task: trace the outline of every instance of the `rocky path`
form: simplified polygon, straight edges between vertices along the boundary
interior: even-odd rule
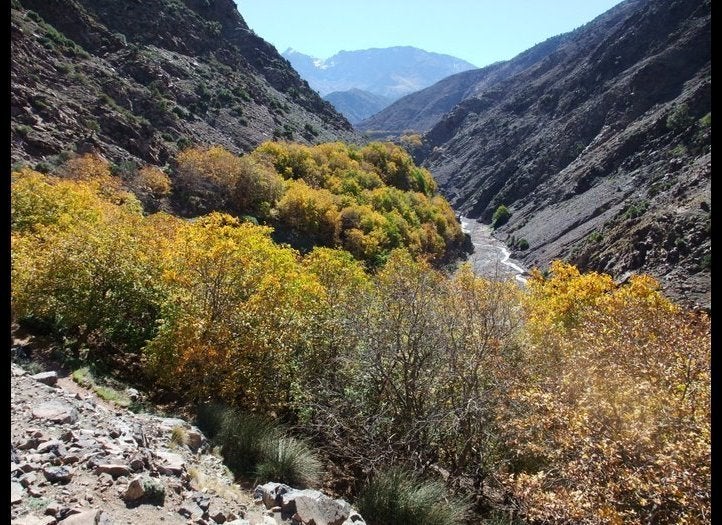
[[[256,525],[344,523],[364,523],[357,514],[352,514],[348,503],[333,500],[316,491],[296,491],[286,486],[284,500],[271,498],[261,488],[254,493],[234,483],[233,477],[200,431],[185,420],[132,412],[103,401],[93,392],[80,387],[69,378],[59,378],[56,372],[43,372],[32,375],[16,363],[11,363],[11,499],[10,520],[12,524],[25,525],[196,524]],[[333,518],[325,519],[322,509],[331,509]],[[187,444],[179,444],[178,435],[183,435]]]

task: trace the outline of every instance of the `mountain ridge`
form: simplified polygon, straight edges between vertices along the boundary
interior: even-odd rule
[[[282,54],[307,82],[323,96],[335,91],[345,91],[356,88],[389,98],[394,99],[427,86],[451,74],[477,67],[461,59],[440,53],[429,52],[412,46],[395,46],[386,48],[374,48],[350,51],[341,51],[326,59],[319,59],[289,48]]]
[[[133,161],[162,165],[188,142],[219,144],[234,152],[246,151],[271,138],[293,139],[309,144],[332,140],[358,140],[349,123],[307,85],[270,44],[259,38],[247,25],[232,0],[210,3],[197,0],[153,0],[143,3],[96,0],[63,0],[51,3],[33,0],[13,0],[11,7],[11,157],[13,162],[45,162],[69,148],[102,152],[115,162]]]

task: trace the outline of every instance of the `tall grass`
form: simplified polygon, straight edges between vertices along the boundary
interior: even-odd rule
[[[257,415],[242,412],[217,404],[208,404],[199,407],[196,422],[220,448],[225,464],[237,477],[254,479],[259,482],[274,481],[288,484],[297,487],[305,487],[313,485],[319,477],[322,466],[308,444],[304,441],[290,436],[267,419]]]
[[[399,525],[403,524],[426,525],[455,525],[463,523],[469,506],[466,501],[448,496],[445,486],[438,482],[421,480],[410,471],[396,466],[380,472],[369,480],[359,495],[357,502],[359,511],[369,523],[380,525]]]

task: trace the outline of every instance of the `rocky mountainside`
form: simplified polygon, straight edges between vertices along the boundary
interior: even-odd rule
[[[403,133],[422,133],[429,130],[448,112],[460,102],[480,92],[486,87],[520,72],[556,50],[570,35],[559,35],[540,43],[510,60],[492,64],[483,68],[470,70],[449,76],[428,87],[403,97],[376,114],[361,122],[353,124],[355,128],[374,136],[397,136]]]
[[[448,55],[429,52],[409,46],[387,47],[353,51],[342,51],[327,59],[321,60],[290,49],[286,50],[283,55],[306,81],[322,95],[337,91],[345,91],[355,88],[370,92],[394,100],[405,95],[424,88],[447,76],[477,67],[465,61]]]
[[[10,371],[11,460],[10,467],[10,523],[17,525],[97,525],[165,523],[169,524],[224,525],[364,525],[363,519],[346,501],[333,499],[319,491],[308,489],[300,490],[272,482],[257,486],[239,485],[212,444],[199,429],[184,419],[131,411],[100,398],[94,391],[83,388],[61,372],[51,370],[32,373],[13,361]],[[34,351],[35,342],[31,339],[15,340],[13,351],[15,357]],[[136,402],[143,399],[143,393],[128,388],[128,395]],[[24,365],[37,367],[38,362],[20,358]]]
[[[284,138],[306,143],[356,139],[350,124],[304,82],[271,45],[255,35],[242,18],[232,0],[150,0],[142,2],[130,0],[11,0],[11,156],[13,162],[42,162],[69,149],[100,151],[116,163],[131,159],[161,165],[189,142],[218,144],[234,152],[247,151],[267,139]]]
[[[464,98],[424,135],[424,144],[417,156],[432,172],[444,193],[460,213],[489,223],[502,203],[511,212],[507,223],[498,220],[496,234],[517,249],[513,256],[530,266],[546,266],[553,258],[563,258],[587,269],[602,270],[622,279],[631,272],[652,273],[672,297],[702,306],[710,305],[711,62],[710,2],[706,0],[627,0],[564,38],[544,56],[516,74],[489,83]]]
[[[336,91],[328,94],[323,97],[326,101],[330,102],[351,124],[355,124],[380,111],[391,103],[391,99],[366,91],[354,88],[346,91]]]

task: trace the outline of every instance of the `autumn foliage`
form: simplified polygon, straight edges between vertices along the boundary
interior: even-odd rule
[[[172,188],[202,203],[206,191],[220,191],[227,206],[306,233],[318,246],[304,253],[272,241],[272,230],[219,211],[185,220],[165,213],[144,214],[140,202],[111,176],[108,164],[97,156],[75,157],[50,177],[25,168],[11,174],[12,315],[16,321],[56,337],[72,358],[109,361],[129,376],[142,377],[178,399],[193,403],[219,402],[283,418],[314,438],[326,455],[358,479],[396,464],[412,468],[424,476],[444,479],[462,495],[477,494],[477,511],[496,505],[530,523],[710,523],[711,490],[710,321],[706,315],[684,311],[662,295],[652,277],[636,276],[620,286],[605,274],[583,273],[564,263],[554,261],[547,276],[535,271],[527,286],[475,277],[468,265],[447,276],[426,260],[440,255],[459,234],[449,203],[435,195],[433,180],[396,147],[378,144],[361,147],[331,144],[314,147],[269,143],[241,158],[218,148],[185,150],[171,172]],[[140,173],[165,193],[163,173],[145,167]],[[490,487],[502,495],[493,505],[486,500]]]

